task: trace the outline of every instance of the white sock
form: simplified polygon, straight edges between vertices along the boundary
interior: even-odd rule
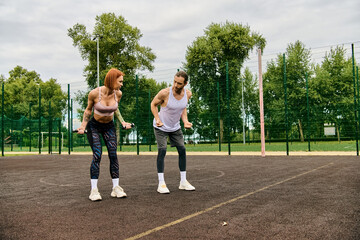
[[[113,188],[115,188],[117,186],[119,186],[119,178],[114,178],[113,180],[112,178]]]
[[[158,177],[159,183],[165,183],[164,178],[164,173],[158,173]]]
[[[182,182],[186,181],[186,171],[180,171],[181,181]]]
[[[91,189],[96,189],[97,187],[98,179],[91,179]]]

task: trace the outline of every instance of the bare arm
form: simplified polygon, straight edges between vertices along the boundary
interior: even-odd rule
[[[151,111],[155,119],[156,123],[157,126],[160,127],[164,125],[160,119],[158,111],[158,105],[159,105],[163,104],[167,97],[168,93],[169,92],[165,89],[163,89],[155,96],[151,103]]]
[[[83,120],[81,126],[77,129],[79,134],[84,134],[85,129],[90,119],[92,111],[94,105],[94,101],[96,96],[96,94],[94,90],[93,90],[89,93],[88,98],[88,103],[87,107],[84,112],[83,116]]]
[[[122,124],[124,121],[125,123],[125,121],[122,116],[118,108],[115,112],[115,116],[118,121]]]
[[[115,116],[118,121],[122,124],[124,121],[125,123],[125,121],[122,116],[118,108],[115,112]],[[122,92],[119,90],[120,91],[116,91],[116,93],[115,93],[117,97],[119,103],[120,101],[122,96]]]
[[[131,128],[131,124],[126,122],[125,121],[122,116],[119,109],[117,109],[114,114],[116,119],[117,119],[124,128],[129,129]],[[120,91],[116,91],[116,93],[115,93],[117,97],[119,103],[122,96],[122,91],[118,90]]]
[[[183,112],[182,113],[181,118],[184,124],[184,128],[187,128],[188,129],[192,127],[192,122],[191,124],[188,120],[187,113],[187,108],[184,108]],[[186,90],[187,92],[187,96],[188,100],[191,98],[192,94],[190,90]]]

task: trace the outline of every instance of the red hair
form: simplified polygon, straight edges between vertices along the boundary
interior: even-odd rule
[[[114,68],[111,68],[106,75],[104,82],[104,85],[109,88],[113,90],[115,86],[117,78],[119,78],[121,76],[125,76],[125,74],[119,70]]]

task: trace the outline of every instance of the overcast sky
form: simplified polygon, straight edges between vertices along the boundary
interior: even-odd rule
[[[252,31],[256,31],[264,36],[267,42],[263,55],[276,54],[284,52],[288,44],[300,40],[309,48],[314,48],[345,43],[354,43],[357,48],[360,44],[360,0],[354,0],[177,0],[63,0],[59,1],[45,0],[0,0],[0,74],[8,78],[8,72],[18,65],[29,70],[35,70],[44,82],[53,77],[61,84],[73,83],[84,84],[83,69],[86,63],[81,58],[79,51],[72,44],[72,39],[67,36],[67,30],[77,23],[84,24],[92,34],[96,16],[110,12],[124,17],[131,26],[139,28],[143,36],[140,41],[141,45],[150,47],[157,57],[154,63],[155,71],[153,75],[160,81],[172,80],[174,73],[184,63],[186,49],[196,38],[204,34],[204,29],[212,23],[222,23],[229,21],[249,25]]]

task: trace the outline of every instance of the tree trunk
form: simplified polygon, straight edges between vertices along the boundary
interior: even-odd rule
[[[303,127],[300,119],[298,120],[299,128],[300,138],[301,142],[304,142],[304,140]]]
[[[340,142],[340,130],[338,124],[336,124],[336,129],[338,140],[339,144]]]

